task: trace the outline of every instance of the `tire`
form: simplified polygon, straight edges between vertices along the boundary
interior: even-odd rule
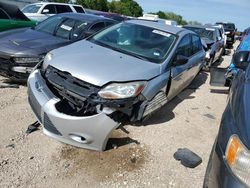
[[[214,62],[214,54],[210,59],[208,63],[206,63],[208,64],[204,66],[203,69],[204,71],[209,72],[210,68]]]

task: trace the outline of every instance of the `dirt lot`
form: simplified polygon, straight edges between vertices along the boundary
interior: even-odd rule
[[[126,126],[130,133],[128,135],[119,130],[115,131],[108,145],[108,149],[104,152],[98,152],[75,148],[58,142],[43,135],[42,130],[39,130],[29,135],[25,133],[27,126],[35,121],[34,115],[32,113],[27,101],[27,88],[22,86],[18,89],[0,89],[0,188],[11,187],[96,187],[170,187],[201,187],[202,185],[209,154],[218,129],[222,113],[225,107],[227,96],[225,92],[219,92],[213,89],[209,84],[209,74],[201,72],[196,78],[192,85],[185,90],[156,114],[147,121],[141,126]],[[201,165],[193,169],[186,168],[172,157],[176,149],[187,147],[202,157],[203,161]],[[230,63],[231,56],[225,56],[221,66],[226,66]],[[5,80],[0,76],[0,81]]]

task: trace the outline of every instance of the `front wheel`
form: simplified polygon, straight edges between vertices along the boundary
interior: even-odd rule
[[[214,62],[214,57],[213,55],[203,68],[204,71],[209,72],[210,68]]]

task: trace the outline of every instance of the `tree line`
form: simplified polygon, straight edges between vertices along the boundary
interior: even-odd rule
[[[117,13],[123,15],[135,17],[138,17],[143,15],[143,11],[142,7],[135,1],[133,0],[113,0],[110,2],[106,0],[76,0],[76,3],[81,5],[85,8],[102,11],[106,12],[110,12]],[[187,22],[181,15],[176,14],[172,12],[167,12],[159,11],[157,12],[151,12],[151,14],[154,14],[159,16],[159,18],[176,21],[179,25],[184,25],[189,24],[194,25],[201,25],[201,23],[194,21]],[[57,2],[68,3],[73,1],[71,0],[53,0],[52,1]]]

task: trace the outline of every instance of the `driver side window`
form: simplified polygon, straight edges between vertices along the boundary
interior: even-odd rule
[[[192,48],[190,35],[189,34],[185,36],[184,36],[180,42],[177,48],[176,53],[176,58],[178,55],[188,57],[192,56]]]

